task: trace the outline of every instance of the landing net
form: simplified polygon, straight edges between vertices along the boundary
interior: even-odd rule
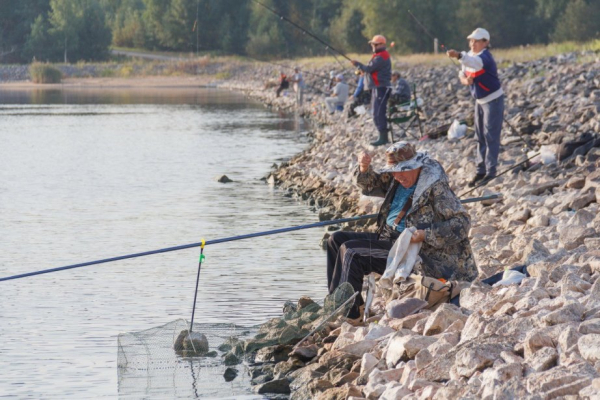
[[[190,342],[189,323],[181,318],[161,326],[137,332],[122,333],[118,337],[118,373],[119,395],[125,398],[151,397],[156,398],[221,398],[245,396],[253,397],[250,372],[258,353],[268,353],[269,348],[280,345],[286,346],[286,354],[298,343],[309,336],[316,337],[332,322],[347,316],[353,302],[350,298],[355,294],[352,285],[345,283],[319,303],[306,298],[301,299],[297,302],[286,301],[281,317],[272,319],[261,325],[246,327],[230,324],[194,324]]]

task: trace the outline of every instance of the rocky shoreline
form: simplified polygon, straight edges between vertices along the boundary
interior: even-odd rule
[[[417,142],[418,128],[410,129],[408,139],[414,141],[419,151],[428,151],[448,172],[454,192],[465,197],[502,192],[503,200],[465,205],[472,219],[470,237],[481,279],[516,265],[527,265],[530,276],[519,284],[492,287],[477,281],[461,293],[460,307],[446,303],[435,310],[418,310],[399,319],[383,298],[378,287],[367,324],[355,327],[341,317],[326,320],[333,310],[328,298],[322,306],[305,297],[284,306],[282,317],[263,325],[255,338],[246,342],[231,341],[218,350],[226,353],[225,363],[233,367],[245,357],[252,363],[251,374],[256,393],[300,399],[399,399],[514,398],[537,399],[570,398],[600,398],[600,215],[600,147],[572,146],[573,154],[559,163],[551,159],[561,145],[600,133],[600,57],[593,53],[571,53],[530,62],[509,65],[499,71],[507,98],[499,171],[520,166],[469,194],[465,184],[474,173],[475,142],[471,130],[460,140],[449,140],[443,133],[452,120],[469,121],[474,106],[467,90],[459,84],[456,67],[396,66],[423,98],[424,133],[430,133],[426,139]],[[296,112],[314,123],[310,148],[274,169],[266,181],[296,195],[318,211],[320,220],[375,213],[380,201],[362,196],[351,179],[359,151],[367,148],[373,155],[375,168],[383,164],[385,148],[369,149],[368,142],[375,138],[375,129],[367,114],[350,120],[340,113],[329,115],[322,104],[322,95],[309,88],[304,105]],[[251,68],[237,66],[226,69],[232,77],[220,83],[222,87],[241,91],[270,107],[290,111],[297,110],[292,92],[276,99],[272,85],[278,70],[265,65]],[[339,71],[339,64],[306,70],[319,75],[327,75],[330,69]],[[336,227],[342,229],[373,229],[368,221]],[[322,78],[306,74],[309,87],[322,88]],[[322,328],[296,349],[292,347],[320,324]],[[542,149],[545,154],[519,166],[523,160]]]
[[[515,285],[492,287],[477,281],[461,293],[460,307],[447,303],[435,310],[422,310],[401,318],[392,318],[378,288],[368,324],[353,326],[339,317],[291,353],[292,345],[324,319],[317,305],[308,318],[299,317],[301,310],[314,302],[305,298],[284,310],[284,317],[263,326],[262,337],[281,337],[282,329],[297,329],[286,343],[260,342],[260,336],[245,344],[255,364],[251,371],[257,393],[289,393],[292,399],[398,399],[515,398],[538,399],[569,398],[600,398],[600,218],[598,214],[600,198],[600,147],[573,147],[574,153],[560,162],[551,159],[560,144],[576,141],[583,134],[600,135],[600,57],[596,54],[573,53],[501,68],[500,77],[507,94],[506,117],[511,126],[504,125],[499,172],[516,165],[533,153],[543,150],[543,163],[539,156],[468,195],[503,194],[503,200],[466,205],[473,221],[470,236],[481,279],[515,265],[527,265],[530,277]],[[359,153],[376,134],[368,115],[349,120],[339,113],[329,116],[321,105],[320,94],[308,94],[299,113],[314,122],[314,141],[308,149],[273,171],[267,181],[296,194],[318,209],[322,220],[376,212],[378,200],[361,196],[351,177]],[[473,105],[467,90],[459,85],[456,68],[397,67],[409,82],[416,84],[419,96],[424,99],[425,132],[433,133],[428,139],[415,142],[419,151],[429,151],[447,170],[454,191],[459,195],[467,191],[466,183],[474,172],[475,143],[472,132],[459,141],[438,134],[453,120],[469,120]],[[241,91],[275,109],[294,110],[293,94],[277,98],[255,76],[273,76],[274,69],[265,66],[249,75],[239,75],[223,86]],[[370,149],[376,166],[382,164],[384,148]],[[323,84],[305,75],[310,86]],[[328,68],[311,71],[324,75]]]

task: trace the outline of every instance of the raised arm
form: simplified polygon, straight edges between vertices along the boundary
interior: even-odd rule
[[[374,171],[370,164],[372,160],[369,154],[365,152],[359,154],[358,165],[354,172],[354,178],[355,182],[361,189],[363,194],[367,196],[385,197],[391,178],[389,174],[380,174]]]

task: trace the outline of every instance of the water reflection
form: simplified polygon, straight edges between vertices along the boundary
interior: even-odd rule
[[[104,87],[100,88],[76,88],[70,87],[65,89],[45,88],[35,88],[28,90],[22,90],[0,89],[0,104],[32,104],[36,105],[59,104],[151,104],[208,105],[214,108],[221,108],[220,106],[231,106],[250,105],[243,95],[216,89],[196,87],[182,88],[171,88],[167,87],[155,88],[141,88],[137,87],[119,88]]]
[[[274,161],[285,159],[301,151],[309,142],[294,117],[272,113],[236,94],[214,90],[132,90],[130,94],[111,89],[93,91],[0,92],[0,277],[19,273],[175,245],[312,222],[317,218],[304,206],[260,182]],[[0,284],[0,337],[4,340],[0,353],[0,395],[19,397],[116,397],[116,334],[151,328],[179,318],[190,318],[198,253],[192,249]],[[323,231],[309,230],[207,247],[198,297],[197,321],[201,323],[226,322],[250,326],[279,314],[283,302],[305,294],[321,299],[326,292],[323,280],[324,254],[317,246]],[[224,186],[213,178],[225,173],[236,182]]]

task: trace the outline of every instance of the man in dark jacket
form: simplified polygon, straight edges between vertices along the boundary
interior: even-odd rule
[[[381,35],[375,35],[369,43],[372,47],[373,55],[370,61],[366,66],[354,59],[351,63],[365,73],[366,90],[372,90],[372,109],[374,122],[379,133],[379,137],[377,141],[370,143],[374,146],[384,145],[389,142],[387,119],[386,115],[387,103],[391,93],[391,61],[390,56],[386,49],[386,38]]]
[[[410,227],[416,228],[410,241],[414,243],[422,243],[419,253],[422,262],[415,273],[437,279],[464,281],[473,281],[478,274],[468,236],[470,221],[468,214],[450,187],[443,167],[425,153],[416,152],[414,146],[406,142],[398,142],[386,150],[387,166],[379,174],[372,169],[370,156],[364,152],[359,158],[359,164],[355,172],[356,182],[364,195],[385,197],[379,212],[377,233],[336,231],[328,240],[327,255],[327,272],[329,292],[332,293],[343,282],[350,282],[356,291],[362,291],[363,277],[372,272],[383,273],[386,268],[388,254],[394,243],[403,231]],[[359,306],[363,305],[363,299],[359,296],[348,316],[353,319],[360,316]]]

